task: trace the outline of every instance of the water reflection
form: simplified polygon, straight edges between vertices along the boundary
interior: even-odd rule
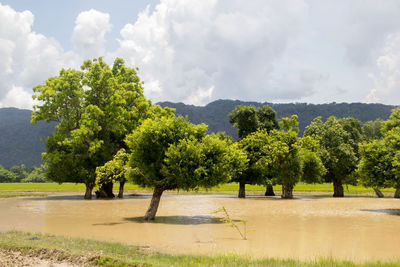
[[[152,221],[147,221],[143,219],[143,216],[138,217],[124,218],[124,220],[137,223],[147,223],[166,224],[187,225],[213,224],[219,224],[224,223],[220,220],[223,219],[218,217],[204,216],[158,216]]]
[[[374,212],[378,213],[382,213],[392,215],[400,216],[400,209],[363,209],[360,211]]]

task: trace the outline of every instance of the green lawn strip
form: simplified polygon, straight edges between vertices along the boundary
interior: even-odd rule
[[[0,183],[0,191],[36,192],[63,192],[72,191],[81,192],[85,190],[85,184],[63,183],[64,184],[53,183]],[[333,191],[333,187],[331,183],[317,184],[307,184],[299,183],[294,187],[294,191],[304,191],[327,192]],[[199,192],[237,191],[240,186],[236,183],[229,183],[207,189],[201,188],[200,187]],[[345,185],[344,188],[345,193],[373,193],[373,189],[360,186]],[[246,191],[265,191],[265,186],[259,185],[246,185]],[[148,188],[144,189],[134,184],[125,184],[125,190],[136,190],[147,191],[152,189]],[[384,192],[394,192],[394,188],[387,188],[380,190]],[[274,186],[274,190],[279,191],[281,190],[281,185]],[[116,184],[114,189],[118,189],[118,184]]]
[[[55,183],[0,183],[0,191],[5,191],[38,192],[55,192],[78,191],[85,191],[85,185],[83,184],[65,183],[61,184]],[[144,189],[137,185],[131,184],[126,184],[125,189],[128,190],[135,190]],[[119,188],[116,184],[115,189]]]
[[[27,254],[32,251],[46,250],[50,251],[55,250],[62,251],[66,256],[70,255],[77,256],[92,255],[92,262],[100,266],[285,266],[371,266],[399,266],[400,261],[392,262],[369,262],[360,264],[347,261],[343,261],[332,259],[319,259],[312,261],[302,261],[291,259],[256,259],[249,257],[230,254],[217,256],[183,255],[169,255],[148,251],[147,249],[136,246],[129,246],[118,243],[114,243],[75,238],[70,238],[41,234],[34,234],[12,231],[13,232],[0,233],[0,248],[20,251]],[[29,240],[33,237],[38,238],[35,240]]]
[[[294,186],[294,191],[307,191],[326,192],[333,191],[333,186],[331,183],[315,184],[309,184],[299,183]],[[344,191],[348,193],[361,193],[374,192],[372,188],[367,188],[362,186],[344,185]],[[234,190],[238,190],[240,186],[236,183],[228,183],[230,184],[225,184],[215,187],[214,187],[209,190],[221,190],[225,191]],[[265,191],[265,186],[259,185],[246,185],[246,191]],[[385,188],[380,191],[385,192],[393,192],[396,191],[392,188]],[[275,185],[273,190],[279,191],[282,189],[282,185]]]
[[[0,191],[19,191],[24,192],[22,191],[29,192],[49,192],[70,191],[80,191],[85,190],[85,186],[83,184],[63,183],[65,184],[49,183],[0,183]]]

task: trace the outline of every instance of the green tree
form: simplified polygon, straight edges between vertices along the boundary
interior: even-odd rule
[[[12,172],[6,169],[0,165],[0,183],[12,183],[16,182],[17,178],[17,176]]]
[[[122,59],[117,58],[111,68],[100,58],[86,61],[81,67],[81,71],[62,69],[57,77],[49,78],[44,85],[39,85],[33,88],[35,93],[34,98],[40,101],[39,105],[35,106],[32,115],[32,122],[37,122],[42,120],[59,122],[53,133],[46,141],[46,153],[42,156],[46,166],[46,177],[50,180],[61,183],[66,182],[84,183],[86,187],[85,199],[90,199],[96,179],[96,168],[103,165],[113,157],[119,149],[125,147],[124,140],[125,136],[139,125],[143,119],[154,116],[154,112],[163,112],[160,107],[152,106],[150,101],[146,100],[143,94],[142,83],[134,69],[126,67]]]
[[[373,121],[367,121],[367,122],[363,124],[361,134],[361,140],[359,144],[360,149],[362,149],[361,146],[361,142],[371,142],[374,140],[378,140],[383,138],[382,130],[382,126],[383,120],[382,120],[378,118],[379,119],[377,119]],[[380,191],[379,187],[373,186],[372,184],[368,186],[371,186],[376,194],[379,198],[383,198],[384,196],[382,192]],[[359,156],[360,160],[362,158],[361,151],[359,151]],[[360,175],[363,173],[363,175],[366,174],[360,171],[356,172]],[[362,177],[361,176],[360,179],[362,183],[363,181]],[[359,164],[365,164],[363,163],[359,162],[361,163]],[[369,183],[364,183],[365,185]]]
[[[396,198],[400,198],[400,126],[395,126],[389,130],[384,133],[385,139],[384,139],[386,147],[388,151],[389,159],[390,159],[389,163],[392,167],[392,175],[385,177],[387,181],[390,185],[396,189],[394,197]],[[396,108],[393,113],[397,113],[397,111],[400,111],[400,108]],[[389,124],[392,119],[392,115],[388,122]],[[395,118],[399,120],[399,117]]]
[[[379,119],[374,120],[376,121],[368,121],[362,125],[362,135],[361,139],[364,141],[368,141],[378,139],[384,138],[383,137],[382,130],[381,132],[383,120]]]
[[[239,140],[243,139],[250,134],[258,130],[266,130],[267,133],[274,129],[279,129],[275,111],[270,107],[266,105],[260,108],[257,108],[252,105],[248,106],[240,105],[235,108],[229,115],[229,122],[237,129]],[[238,198],[245,198],[245,184],[267,184],[266,195],[275,195],[273,191],[272,184],[269,183],[270,180],[262,177],[260,172],[253,165],[254,160],[250,160],[249,169],[245,171],[242,175],[234,178],[233,181],[239,182],[239,191]],[[246,152],[251,154],[251,151]]]
[[[43,166],[39,167],[34,167],[30,173],[22,180],[22,182],[27,183],[43,183],[47,182],[46,178],[45,177],[45,171],[43,167]]]
[[[195,189],[200,186],[208,188],[229,180],[233,173],[241,169],[246,162],[245,154],[231,144],[225,139],[215,135],[205,136],[207,129],[207,125],[194,125],[181,117],[168,116],[151,120],[146,120],[126,138],[131,152],[129,166],[133,169],[128,175],[133,181],[141,186],[154,188],[153,194],[150,205],[144,217],[145,220],[154,220],[157,211],[161,196],[165,190],[181,189],[188,190]]]
[[[361,159],[359,163],[357,171],[359,172],[361,179],[362,184],[367,187],[383,188],[389,186],[388,181],[393,179],[393,175],[390,156],[389,152],[383,139],[378,139],[367,143],[363,142],[360,146]]]
[[[124,187],[126,180],[126,176],[129,170],[127,166],[128,155],[123,147],[114,155],[113,159],[107,162],[102,166],[96,168],[96,182],[100,187],[96,194],[99,197],[98,195],[102,194],[104,198],[110,197],[104,187],[111,187],[110,191],[112,192],[113,183],[119,182],[119,191],[118,198],[123,198]]]
[[[274,129],[278,129],[279,127],[278,121],[276,117],[276,112],[272,108],[267,105],[261,106],[263,107],[258,108],[256,114],[257,114],[258,122],[258,128],[261,129],[266,129],[268,133],[269,132]]]
[[[22,164],[18,166],[14,166],[10,168],[10,171],[14,173],[16,176],[16,182],[20,182],[25,178],[27,177],[28,173],[24,164]]]
[[[345,177],[344,183],[349,184],[355,185],[357,184],[359,179],[358,174],[355,170],[360,158],[359,147],[359,143],[361,142],[362,138],[362,125],[361,121],[352,117],[345,117],[347,118],[343,118],[339,119],[339,123],[341,124],[343,128],[349,135],[350,136],[349,141],[350,144],[353,148],[354,153],[356,158],[355,167],[351,173]],[[378,193],[376,190],[374,191]]]
[[[265,128],[264,130],[259,130],[248,135],[239,142],[240,147],[245,151],[249,162],[246,169],[233,177],[233,181],[239,181],[239,198],[245,198],[245,184],[266,184],[267,180],[272,178],[273,173],[270,170],[275,163],[289,150],[286,144],[272,137]]]
[[[274,110],[270,107],[266,105],[260,108],[256,108],[255,106],[251,105],[250,106],[238,105],[229,115],[229,121],[233,126],[237,128],[238,134],[238,138],[242,139],[251,133],[259,129],[265,129],[269,132],[273,129],[278,129],[278,122],[276,118],[276,114]]]
[[[361,181],[364,186],[376,188],[382,188],[393,187],[396,189],[395,198],[400,198],[400,179],[399,172],[400,170],[399,165],[400,159],[398,151],[395,147],[400,143],[400,130],[396,133],[391,130],[391,131],[387,133],[387,138],[375,140],[368,142],[363,142],[360,146],[361,159],[357,170],[360,175]]]
[[[374,188],[389,187],[394,187],[396,190],[394,197],[396,198],[400,198],[400,123],[400,108],[396,108],[392,112],[388,120],[383,122],[381,132],[384,138],[372,140],[368,142],[364,141],[360,146],[361,159],[358,167],[358,171],[360,174],[361,182],[366,186],[370,186]]]
[[[319,154],[327,171],[325,175],[325,181],[329,182],[333,182],[334,190],[334,197],[343,197],[344,195],[343,184],[355,171],[357,164],[357,157],[356,144],[352,136],[352,132],[348,129],[346,130],[344,126],[346,123],[341,121],[332,115],[324,124],[320,117],[313,120],[310,125],[305,128],[304,136],[309,136],[320,140],[320,147]]]
[[[257,113],[257,109],[254,105],[248,106],[244,106],[240,105],[242,106],[237,106],[229,115],[229,121],[233,126],[237,128],[238,137],[240,140],[242,139],[251,133],[256,131],[259,127],[259,123]]]
[[[319,145],[318,142],[310,137],[298,138],[297,117],[295,115],[290,118],[282,118],[281,125],[282,130],[273,130],[269,132],[266,130],[260,130],[248,135],[248,136],[240,141],[240,144],[246,152],[249,159],[249,166],[239,176],[244,179],[250,176],[249,180],[254,181],[254,177],[258,178],[260,183],[265,183],[265,177],[275,180],[268,182],[282,184],[282,198],[293,198],[293,187],[297,182],[302,181],[309,183],[320,182],[321,176],[325,173],[325,169],[317,153]],[[240,191],[244,190],[243,184]]]
[[[393,129],[397,127],[400,127],[400,108],[395,108],[397,109],[393,109],[390,116],[388,120],[384,121],[382,127],[382,133],[384,134]]]
[[[300,148],[300,155],[302,159],[303,164],[302,175],[302,181],[306,183],[319,183],[323,182],[323,177],[327,171],[324,166],[322,161],[318,154],[320,147],[319,140],[313,138],[309,136],[299,138],[298,144]]]
[[[387,150],[388,148],[389,156],[392,162],[390,162],[393,167],[392,172],[393,170],[393,177],[387,177],[387,181],[388,179],[395,189],[396,187],[395,198],[400,198],[400,157],[399,153],[400,149],[400,107],[397,108],[392,110],[391,114],[388,120],[384,121],[382,124],[382,128],[381,130],[384,136],[385,143]]]
[[[293,198],[293,188],[296,183],[300,181],[303,181],[307,183],[313,183],[320,182],[322,177],[326,172],[321,160],[317,153],[320,144],[314,139],[310,137],[298,138],[298,127],[297,116],[294,115],[290,118],[282,118],[280,123],[281,131],[273,131],[269,134],[276,140],[285,144],[287,148],[286,152],[282,158],[273,166],[274,177],[276,177],[277,183],[282,185],[282,198]]]
[[[349,133],[350,138],[349,140],[358,158],[358,144],[361,140],[362,132],[362,125],[361,121],[352,117],[347,117],[345,118],[339,119],[339,122],[343,128],[347,133]]]
[[[237,173],[242,171],[246,167],[247,159],[246,154],[238,147],[237,143],[231,144],[225,140],[220,138],[216,135],[208,135],[200,139],[181,139],[178,144],[174,144],[169,147],[166,153],[162,171],[163,175],[174,181],[176,188],[187,190],[196,189],[200,187],[206,188],[210,188],[224,182],[230,181],[231,177]]]

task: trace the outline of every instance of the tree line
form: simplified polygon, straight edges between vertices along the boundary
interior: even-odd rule
[[[334,197],[343,197],[343,184],[360,181],[377,189],[388,186],[399,187],[394,181],[396,174],[384,178],[385,182],[374,184],[364,179],[361,174],[368,173],[370,164],[365,158],[365,152],[373,143],[376,147],[378,140],[385,140],[383,146],[394,145],[398,127],[395,123],[383,122],[383,131],[377,126],[380,122],[372,122],[362,127],[361,122],[353,118],[338,119],[331,116],[325,123],[318,117],[305,129],[304,136],[300,138],[297,116],[285,117],[278,122],[274,111],[271,107],[237,106],[229,116],[230,123],[237,129],[239,139],[235,140],[223,133],[207,134],[207,125],[190,123],[187,118],[176,116],[173,109],[152,104],[143,94],[143,84],[137,74],[137,69],[127,67],[122,59],[117,58],[111,68],[101,58],[84,61],[80,70],[62,69],[58,76],[49,78],[45,83],[34,87],[34,99],[39,100],[32,114],[32,122],[36,123],[40,121],[57,122],[54,132],[46,140],[46,151],[43,155],[46,179],[60,183],[65,182],[85,183],[86,187],[84,199],[91,199],[93,189],[97,185],[96,197],[113,198],[113,184],[118,181],[120,185],[119,197],[123,197],[123,187],[126,181],[131,181],[141,186],[153,188],[153,195],[144,219],[154,220],[162,194],[166,190],[195,190],[201,187],[209,188],[232,180],[240,183],[239,197],[245,197],[245,184],[262,184],[267,186],[267,194],[274,194],[272,184],[282,184],[282,198],[293,198],[293,186],[300,181],[308,183],[334,182]],[[395,148],[384,154],[389,158],[396,155]],[[398,161],[393,161],[386,168],[395,168]],[[374,160],[382,160],[378,155]]]
[[[36,167],[26,168],[24,164],[19,165],[9,168],[4,168],[4,167],[0,165],[0,183],[20,183],[18,182],[27,183],[42,183],[47,182],[45,178],[45,171],[43,167],[44,166],[38,167]]]

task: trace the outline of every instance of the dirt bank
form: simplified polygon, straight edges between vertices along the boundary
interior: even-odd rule
[[[0,248],[0,266],[13,266],[17,267],[24,266],[45,266],[64,267],[93,266],[94,261],[100,256],[76,256],[66,255],[63,251],[57,250],[42,249],[38,250],[27,250],[15,248]]]

